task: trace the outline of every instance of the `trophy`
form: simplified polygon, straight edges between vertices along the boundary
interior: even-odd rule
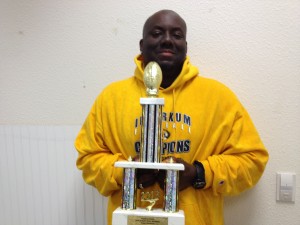
[[[131,157],[126,161],[122,161],[116,162],[114,166],[124,168],[122,190],[122,202],[121,206],[113,212],[113,225],[169,225],[173,224],[180,225],[184,225],[184,212],[178,209],[178,193],[179,171],[184,169],[184,165],[173,162],[172,158],[162,163],[162,157],[161,153],[162,145],[162,108],[164,104],[164,98],[158,98],[158,92],[162,79],[162,72],[159,66],[156,62],[149,62],[144,70],[144,83],[146,87],[146,98],[140,98],[140,103],[142,107],[141,151],[140,152],[139,162],[132,161]],[[166,170],[166,174],[163,201],[164,203],[162,209],[153,208],[159,197],[159,193],[141,192],[141,200],[150,203],[146,208],[136,208],[137,193],[136,174],[136,169],[145,169]]]

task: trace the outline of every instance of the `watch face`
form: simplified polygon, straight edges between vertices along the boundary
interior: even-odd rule
[[[204,188],[206,184],[206,182],[198,181],[197,180],[194,184],[194,188],[199,189]]]

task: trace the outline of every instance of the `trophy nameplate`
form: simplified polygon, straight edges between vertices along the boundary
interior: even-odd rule
[[[124,168],[122,190],[122,202],[121,207],[117,208],[113,213],[112,225],[121,225],[184,225],[185,218],[183,211],[178,209],[178,193],[179,171],[184,169],[184,164],[174,163],[172,159],[161,162],[162,157],[161,153],[162,145],[162,107],[164,104],[164,98],[158,98],[158,92],[162,79],[162,73],[159,65],[155,62],[151,62],[145,67],[144,74],[144,81],[146,88],[146,98],[140,98],[140,103],[142,107],[141,145],[140,156],[140,162],[132,161],[131,157],[126,161],[122,161],[116,162],[114,166]],[[163,199],[165,204],[162,209],[153,208],[160,197],[159,191],[143,192],[141,189],[140,196],[141,202],[146,202],[148,205],[144,208],[136,207],[137,192],[136,173],[136,169],[145,169],[166,170],[166,176]]]
[[[144,216],[146,217],[138,216],[129,216],[128,219],[128,224],[137,225],[143,225],[147,224],[156,225],[168,225],[168,218],[164,217],[150,217]]]

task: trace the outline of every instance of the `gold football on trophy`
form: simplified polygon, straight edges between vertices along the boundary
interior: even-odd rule
[[[148,97],[157,97],[158,95],[158,91],[162,81],[162,72],[160,66],[155,62],[153,61],[148,63],[144,70],[144,83],[146,87],[146,93]]]

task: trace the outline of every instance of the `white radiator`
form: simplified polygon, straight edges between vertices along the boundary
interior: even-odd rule
[[[76,167],[76,163],[77,153],[73,144],[76,136],[81,126],[37,126],[15,125],[0,125],[0,225],[106,225],[106,209],[107,199],[103,197],[92,187],[84,183],[80,172]]]

